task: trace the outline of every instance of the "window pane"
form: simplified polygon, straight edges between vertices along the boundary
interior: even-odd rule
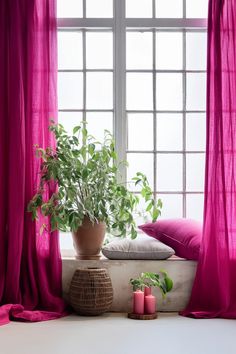
[[[160,191],[181,191],[183,187],[183,181],[182,183],[183,178],[182,173],[183,164],[182,159],[182,154],[157,154],[157,190]]]
[[[205,162],[205,154],[187,154],[186,159],[186,171],[187,169],[186,178],[186,187],[187,191],[194,191],[198,192],[198,191],[202,192],[204,189],[204,182]]]
[[[152,0],[126,0],[126,17],[135,18],[148,18],[152,17]]]
[[[160,70],[165,69],[182,69],[183,65],[183,38],[182,33],[162,32],[156,32],[156,68]]]
[[[86,17],[95,18],[109,18],[113,17],[113,0],[86,0]]]
[[[191,0],[186,0],[186,16],[189,18],[207,18],[208,8],[208,0],[199,0],[195,1]]]
[[[152,47],[152,32],[127,32],[126,37],[126,65],[127,69],[152,69],[153,54]]]
[[[202,194],[190,194],[186,196],[186,202],[187,210],[186,217],[201,221],[203,220],[203,213],[204,199],[204,195]]]
[[[82,0],[57,0],[57,17],[64,18],[70,18],[79,17],[83,17],[83,11]]]
[[[140,73],[128,73],[127,76],[127,109],[130,110],[152,110],[153,106],[153,89],[152,74]]]
[[[109,130],[112,134],[113,132],[113,113],[107,112],[87,112],[86,115],[87,127],[89,134],[90,134],[96,138],[99,142],[103,142],[104,140],[104,130]]]
[[[197,114],[187,114],[186,117],[186,149],[189,151],[203,151],[205,150],[206,142],[206,121],[205,114],[203,113],[199,113]]]
[[[205,110],[206,108],[206,76],[205,74],[197,73],[188,73],[187,76],[187,110]]]
[[[65,69],[69,70],[76,69],[82,69],[83,64],[82,63],[82,36],[81,32],[63,32],[59,31],[58,34],[58,68],[61,69]]]
[[[128,149],[131,150],[153,150],[153,115],[151,114],[139,113],[135,114],[128,114]]]
[[[77,125],[81,123],[83,118],[82,116],[82,112],[59,112],[58,117],[58,122],[63,125],[65,129],[68,133],[72,135],[73,133],[73,128]]]
[[[187,70],[206,70],[206,47],[207,49],[206,40],[207,40],[206,33],[186,33],[186,64]],[[198,54],[201,53],[201,55]]]
[[[134,183],[130,181],[136,174],[137,172],[141,172],[145,174],[146,175],[150,185],[153,190],[153,154],[149,153],[142,154],[136,153],[137,154],[132,153],[128,153],[127,156],[127,160],[129,164],[128,168],[127,169],[127,182],[131,184],[129,184],[129,189],[133,191],[139,191],[140,187],[134,185]]]
[[[72,236],[70,232],[67,233],[61,232],[59,234],[60,249],[67,250],[74,250]]]
[[[86,32],[86,64],[88,69],[113,69],[113,37],[111,32]]]
[[[113,94],[112,73],[102,72],[104,73],[92,72],[88,72],[87,75],[87,88],[86,93],[87,105],[87,109],[113,109]]]
[[[183,143],[182,139],[183,129],[182,114],[157,114],[156,127],[156,138],[157,150],[173,151],[174,150],[183,150]]]
[[[181,218],[182,216],[182,207],[183,199],[182,195],[170,194],[160,194],[156,197],[161,199],[163,203],[163,207],[162,209],[160,218]]]
[[[182,74],[157,73],[156,78],[157,98],[156,103],[158,111],[159,110],[182,110],[183,101],[182,96]]]
[[[61,72],[59,73],[58,74],[58,101],[59,109],[82,109],[83,105],[83,74],[81,73],[65,73]]]
[[[156,0],[156,17],[161,18],[179,18],[183,16],[183,0]]]

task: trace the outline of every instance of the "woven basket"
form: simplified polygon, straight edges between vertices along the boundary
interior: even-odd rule
[[[94,268],[87,268],[83,269],[77,269],[74,274],[71,282],[70,289],[70,303],[73,308],[78,314],[92,316],[99,315],[109,310],[113,300],[113,290],[111,280],[106,269]]]

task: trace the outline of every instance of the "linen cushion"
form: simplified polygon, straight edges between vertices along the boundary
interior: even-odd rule
[[[162,242],[171,247],[175,250],[175,254],[181,258],[185,258],[189,260],[198,260],[201,241],[202,239],[202,223],[195,220],[187,219],[164,219],[158,221],[154,223],[147,223],[138,227],[148,235]]]
[[[106,245],[102,248],[102,252],[104,256],[110,259],[131,259],[129,260],[138,259],[159,260],[168,258],[174,254],[174,250],[170,247],[157,240],[146,237],[141,236],[136,239],[132,240],[129,239],[115,240]]]

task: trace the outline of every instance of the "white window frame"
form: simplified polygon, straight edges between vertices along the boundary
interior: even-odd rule
[[[182,30],[206,31],[207,25],[206,19],[195,18],[191,19],[186,18],[186,0],[183,1],[183,18],[155,18],[155,0],[153,0],[153,18],[125,18],[125,0],[113,0],[113,18],[86,18],[86,0],[83,0],[83,18],[58,18],[58,29],[67,31],[74,30],[88,30],[90,29],[94,31],[111,30],[114,35],[114,48],[113,101],[113,106],[114,110],[113,119],[114,134],[116,143],[116,148],[120,159],[126,159],[127,149],[127,122],[126,99],[126,72],[131,70],[126,70],[126,30],[146,30],[151,31],[166,30],[177,31]],[[173,192],[165,191],[158,194],[181,194],[183,197],[183,205],[182,216],[186,217],[186,194],[202,194],[202,192],[186,192],[186,147],[184,143],[182,154],[183,152],[183,191],[179,192]],[[186,64],[184,58],[183,70],[175,71],[183,73],[183,111],[177,111],[183,113],[183,141],[186,142]],[[154,138],[154,192],[156,192],[156,179],[155,175],[156,163],[156,153],[163,153],[156,150],[155,142],[156,129],[153,130]],[[151,72],[154,72],[153,78],[154,92],[155,94],[156,76],[155,66]],[[86,75],[84,75],[84,103],[86,100]],[[154,115],[154,125],[156,118],[155,98],[152,112]],[[186,51],[186,36],[184,31],[183,51]],[[124,168],[122,172],[123,180],[126,181],[126,169]],[[162,74],[171,70],[161,70]],[[192,114],[204,111],[191,111]],[[166,153],[177,153],[175,151],[163,152]],[[82,111],[85,118],[85,106]],[[86,52],[85,48],[83,48],[83,56]],[[198,71],[194,70],[193,72],[206,72],[200,70]],[[155,49],[155,34],[153,44]],[[161,113],[168,113],[168,111],[164,111]],[[82,71],[85,73],[85,66]],[[137,69],[133,71],[139,72]],[[171,113],[176,113],[172,110]]]

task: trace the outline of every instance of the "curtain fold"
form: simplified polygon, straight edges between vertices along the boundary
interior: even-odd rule
[[[32,223],[30,215],[26,212],[27,204],[35,193],[39,184],[40,162],[35,156],[35,144],[44,148],[55,143],[51,134],[48,130],[51,118],[57,120],[57,39],[56,14],[56,0],[0,0],[0,157],[0,306],[0,324],[6,323],[11,319],[18,319],[36,321],[58,318],[65,314],[65,305],[61,297],[61,262],[57,232],[40,234],[40,222]],[[53,193],[53,186],[51,191],[45,193]]]
[[[211,318],[215,317],[230,318],[236,318],[236,4],[235,0],[209,0],[208,27],[208,52],[207,75],[207,136],[206,159],[204,217],[203,240],[195,279],[189,304],[180,314],[197,318]]]

